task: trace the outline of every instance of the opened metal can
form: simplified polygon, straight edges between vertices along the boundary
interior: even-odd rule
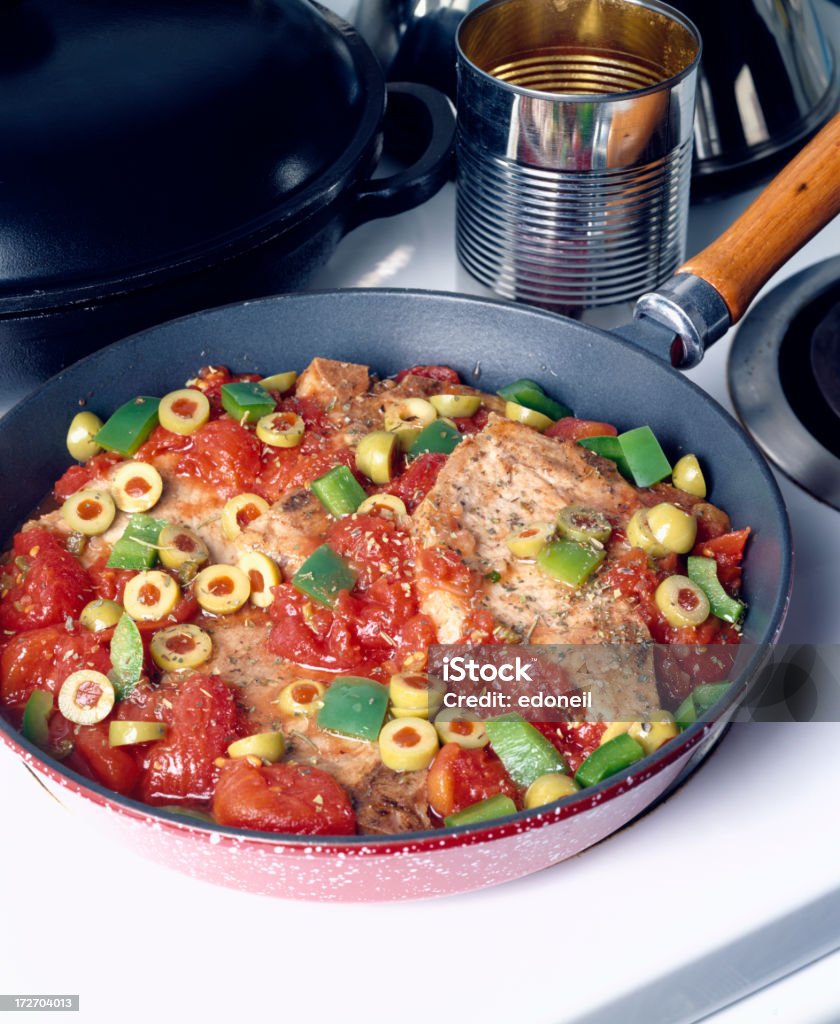
[[[691,167],[695,86],[701,47],[700,34],[684,15],[657,0],[488,0],[462,20],[458,33],[458,178],[456,242],[459,260],[473,277],[499,295],[568,314],[626,302],[667,279],[684,259]]]

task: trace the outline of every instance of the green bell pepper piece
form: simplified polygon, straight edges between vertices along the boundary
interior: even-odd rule
[[[508,713],[486,720],[485,726],[492,748],[515,783],[526,788],[539,776],[552,772],[568,772],[568,767],[562,756],[544,735],[517,713]]]
[[[603,548],[597,548],[566,539],[559,539],[547,543],[538,553],[536,557],[537,564],[546,574],[571,587],[579,587],[605,559],[606,553]]]
[[[114,630],[110,645],[110,657],[113,671],[108,675],[114,686],[117,699],[122,700],[134,690],[142,674],[144,659],[144,651],[141,635],[135,622],[129,615],[124,613],[120,618]]]
[[[309,487],[329,513],[337,517],[354,513],[362,502],[367,498],[367,494],[346,465],[338,465],[310,483]]]
[[[458,430],[450,424],[437,420],[428,425],[419,432],[408,449],[409,458],[415,458],[427,452],[450,454],[462,440],[462,436]]]
[[[158,416],[159,398],[145,396],[139,396],[118,408],[104,424],[95,436],[95,442],[104,448],[126,456],[133,456],[158,424]]]
[[[50,714],[54,706],[52,694],[47,691],[35,689],[31,694],[24,708],[21,731],[25,738],[40,747],[46,747],[48,740],[48,723]]]
[[[728,690],[731,684],[728,681],[714,684],[702,684],[695,688],[692,694],[694,704],[698,717],[701,717],[708,712],[711,708]]]
[[[290,581],[294,587],[320,604],[330,607],[334,605],[338,593],[343,590],[351,590],[356,582],[356,574],[344,560],[325,543],[314,551],[303,563]]]
[[[730,687],[731,683],[727,681],[713,684],[702,684],[696,687],[682,703],[674,714],[676,724],[683,730],[699,718],[706,714]]]
[[[531,379],[519,379],[498,390],[497,394],[504,399],[541,413],[554,421],[573,415],[572,410],[568,407],[547,395],[541,385]]]
[[[697,713],[692,694],[688,695],[674,713],[675,722],[679,728],[683,731],[689,727],[697,718]]]
[[[638,487],[647,487],[662,480],[671,474],[672,468],[650,426],[643,426],[621,433],[618,438],[624,460],[628,467],[631,479]]]
[[[256,382],[238,382],[221,385],[221,401],[226,412],[238,422],[255,422],[263,416],[267,415],[275,410],[275,402],[266,389],[260,384]]]
[[[608,435],[599,435],[581,439],[578,443],[582,446],[616,463],[618,470],[625,478],[630,479],[631,475],[629,465],[624,457],[619,437]]]
[[[642,488],[662,480],[671,474],[672,469],[667,459],[650,427],[644,426],[624,432],[617,436],[600,435],[581,439],[579,444],[614,462],[623,476]]]
[[[479,824],[516,813],[516,806],[511,798],[501,793],[472,804],[460,811],[444,817],[444,824],[449,827],[472,824]]]
[[[323,697],[323,705],[318,714],[317,722],[320,728],[370,742],[377,741],[387,710],[389,699],[388,690],[384,685],[363,677],[339,677],[330,685]]]
[[[645,756],[643,746],[624,732],[596,749],[581,764],[575,776],[575,780],[582,787],[592,786],[628,767]]]
[[[153,567],[157,559],[157,546],[162,529],[167,525],[166,521],[159,520],[142,513],[136,513],[131,516],[122,535],[114,545],[107,563],[108,568],[143,570]]]
[[[690,556],[687,560],[687,570],[689,578],[701,588],[708,598],[711,610],[716,617],[737,625],[743,618],[746,608],[743,602],[730,596],[719,581],[717,563],[715,559],[697,556]]]

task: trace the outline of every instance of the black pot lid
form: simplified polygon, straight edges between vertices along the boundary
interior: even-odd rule
[[[0,0],[0,313],[41,308],[121,289],[255,245],[285,230],[341,193],[359,160],[370,163],[384,104],[384,86],[373,56],[349,25],[305,0],[23,0]]]

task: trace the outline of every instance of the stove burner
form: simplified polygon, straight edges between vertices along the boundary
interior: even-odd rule
[[[818,325],[813,335],[811,349],[811,368],[820,391],[836,417],[840,417],[840,300],[838,300]]]
[[[747,316],[736,334],[729,357],[728,378],[730,393],[740,420],[764,452],[786,475],[816,497],[840,510],[840,256],[812,266],[787,280],[764,297]]]

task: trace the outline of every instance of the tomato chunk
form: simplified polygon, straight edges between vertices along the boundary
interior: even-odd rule
[[[135,570],[117,569],[107,567],[109,555],[105,554],[92,563],[88,570],[95,592],[95,596],[101,599],[112,600],[118,603],[122,603],[126,584],[137,574]]]
[[[643,614],[649,615],[654,607],[653,596],[659,583],[659,579],[655,571],[649,566],[647,554],[639,548],[631,548],[610,561],[601,577],[605,589],[619,591],[622,596],[637,600],[641,606]]]
[[[564,417],[554,423],[544,431],[544,436],[555,437],[565,440],[577,441],[591,436],[617,436],[618,432],[616,427],[611,424],[605,422],[586,420],[573,417]]]
[[[54,486],[54,493],[56,498],[62,501],[86,486],[94,479],[106,473],[109,468],[121,460],[123,456],[113,452],[101,452],[82,465],[74,465],[68,468]]]
[[[288,490],[304,487],[334,467],[344,465],[355,472],[355,455],[352,449],[345,447],[333,447],[320,435],[307,432],[301,444],[293,448],[275,448],[266,453],[257,491],[270,501],[275,501]]]
[[[182,452],[191,448],[193,444],[192,435],[180,435],[170,431],[158,424],[149,437],[138,450],[135,457],[138,461],[151,461],[157,456],[173,452]]]
[[[203,392],[209,400],[211,408],[211,419],[223,415],[224,409],[221,400],[221,388],[224,384],[245,381],[255,382],[260,380],[260,376],[256,374],[232,374],[228,368],[221,366],[209,366],[201,368],[197,376],[189,385]]]
[[[416,598],[412,588],[405,589],[405,584],[381,577],[365,590],[357,593],[340,592],[333,610],[318,606],[287,583],[274,588],[275,600],[268,610],[273,626],[268,641],[269,650],[304,668],[333,672],[350,672],[374,677],[387,672],[383,664],[415,652],[419,641],[433,634],[427,619],[417,614]]]
[[[218,773],[215,759],[225,755],[228,745],[240,735],[240,725],[234,699],[234,691],[218,677],[196,674],[168,692],[164,692],[159,707],[160,717],[170,726],[166,738],[150,745],[146,752],[140,785],[143,800],[152,804],[186,803],[201,804],[211,797]]]
[[[16,561],[9,564],[5,571],[10,582],[0,601],[0,630],[15,631],[29,630],[76,619],[84,606],[93,596],[92,580],[73,555],[66,550],[58,537],[45,529],[37,527],[16,535],[13,546]]]
[[[508,795],[521,808],[521,793],[496,755],[487,748],[465,749],[454,743],[447,743],[440,749],[429,771],[427,782],[430,807],[442,818],[455,813],[476,802],[498,794]]]
[[[741,530],[727,533],[698,543],[692,553],[702,557],[710,557],[716,559],[719,581],[730,594],[737,594],[740,588],[742,575],[741,566],[745,546],[751,531],[748,527]]]
[[[223,825],[283,833],[321,835],[353,835],[356,830],[356,818],[347,793],[333,777],[320,769],[294,764],[274,764],[266,766],[255,766],[245,759],[228,762],[222,770],[213,796],[212,811],[217,821]]]
[[[135,623],[142,636],[146,637],[163,627],[191,621],[199,613],[200,605],[190,589],[182,594],[172,611],[162,619],[152,620],[139,620]]]
[[[35,688],[56,693],[66,678],[74,671],[89,667],[107,674],[111,667],[108,649],[111,634],[94,634],[79,628],[70,632],[63,626],[52,625],[40,629],[30,630],[13,637],[4,649],[0,661],[0,696],[4,705],[22,708]]]
[[[413,512],[435,484],[438,474],[445,464],[447,456],[441,453],[434,453],[430,452],[420,456],[412,461],[408,469],[397,477],[388,487],[387,491],[399,498],[404,502],[409,513]]]
[[[573,776],[584,760],[599,746],[601,738],[607,727],[605,722],[558,722],[536,722],[532,723],[555,747],[564,757],[569,768],[569,774]]]
[[[347,558],[358,575],[357,588],[368,589],[377,579],[384,578],[391,582],[409,580],[414,563],[414,545],[410,534],[395,523],[380,516],[357,514],[331,524],[327,536],[327,542],[334,551]]]
[[[232,420],[220,419],[208,422],[193,435],[193,446],[181,455],[177,468],[178,475],[195,478],[217,487],[220,497],[227,498],[239,493],[253,491],[262,468],[260,455],[261,447],[254,433]]]
[[[460,432],[465,435],[473,434],[481,431],[487,424],[489,420],[489,412],[487,408],[481,406],[476,413],[469,417],[456,417],[452,419]]]
[[[140,768],[133,751],[124,747],[111,747],[109,741],[109,722],[102,722],[92,726],[80,726],[76,732],[74,750],[67,762],[70,766],[91,777],[96,781],[124,795],[130,795],[135,788],[140,774]]]
[[[331,610],[312,604],[308,599],[289,584],[282,584],[273,589],[275,599],[268,610],[273,623],[268,642],[269,650],[304,668],[313,668],[328,671],[364,672],[366,661],[360,645],[346,622],[336,619]]]

